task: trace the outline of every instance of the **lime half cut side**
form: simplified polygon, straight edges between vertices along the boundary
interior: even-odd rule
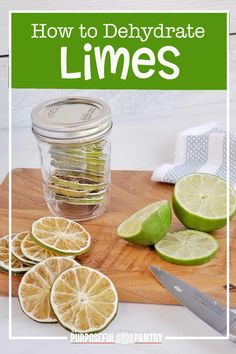
[[[142,245],[152,245],[159,241],[167,232],[171,224],[171,209],[169,205],[167,200],[164,200],[151,204],[140,210],[125,221],[118,227],[117,232],[119,236],[130,242]]]
[[[183,225],[191,229],[202,231],[214,231],[225,226],[227,221],[227,183],[222,179],[213,175],[197,173],[198,174],[191,174],[184,177],[177,182],[174,189],[173,200],[173,208],[176,215]],[[229,188],[230,195],[229,196],[229,213],[231,219],[236,209],[236,195],[231,185]]]
[[[167,235],[155,245],[155,248],[161,258],[171,263],[182,265],[198,265],[203,264],[211,260],[215,255],[218,249],[218,243],[215,238],[207,233],[194,230],[184,230],[179,232],[171,233],[167,233]]]

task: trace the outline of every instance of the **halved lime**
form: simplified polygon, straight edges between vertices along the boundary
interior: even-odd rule
[[[152,245],[159,241],[167,232],[171,224],[171,220],[172,216],[170,207],[167,200],[164,200],[151,204],[140,210],[133,215],[119,226],[117,230],[118,235],[128,241],[134,243],[142,245]]]
[[[53,312],[51,307],[49,298],[52,285],[56,278],[63,272],[71,267],[75,267],[79,265],[75,260],[69,259],[65,257],[51,257],[41,262],[32,267],[30,271],[25,274],[22,279],[18,291],[18,295],[21,307],[25,314],[36,321],[41,322],[58,322]]]
[[[35,265],[36,263],[36,262],[26,257],[23,253],[21,247],[23,241],[28,235],[29,237],[29,231],[25,231],[15,235],[12,240],[12,253],[16,258],[22,262],[27,265]]]
[[[173,196],[173,208],[178,219],[188,228],[203,231],[214,231],[223,227],[226,225],[227,217],[227,185],[225,181],[217,176],[206,174],[197,173],[185,176],[176,183]],[[236,210],[236,195],[232,187],[230,187],[230,217],[231,219]]]
[[[91,237],[89,233],[79,224],[68,219],[60,217],[44,217],[32,223],[31,231],[31,235],[34,241],[43,247],[55,253],[63,255],[68,255],[74,256],[79,255],[88,251],[91,245]]]
[[[71,268],[61,274],[55,281],[51,290],[50,300],[52,308],[58,320],[62,326],[73,332],[85,333],[98,332],[105,328],[113,319],[117,313],[118,301],[117,293],[113,283],[109,278],[100,272],[91,268],[82,266],[82,267]]]
[[[5,272],[9,272],[9,236],[7,235],[5,236],[0,238],[0,271]],[[11,270],[14,275],[19,275],[28,271],[31,267],[31,266],[25,264],[19,260],[12,254],[11,257]]]
[[[167,235],[155,245],[155,248],[161,258],[171,263],[182,265],[198,265],[203,264],[211,260],[215,255],[218,249],[218,243],[215,238],[207,233],[194,230],[185,230],[177,232],[171,233],[167,233]]]

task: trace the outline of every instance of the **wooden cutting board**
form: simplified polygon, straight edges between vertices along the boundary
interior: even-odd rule
[[[210,262],[204,265],[191,267],[173,265],[160,259],[152,247],[144,247],[133,245],[117,237],[116,230],[118,225],[136,211],[150,203],[164,199],[171,200],[173,185],[150,182],[151,172],[131,171],[112,171],[112,188],[110,209],[104,215],[93,220],[81,223],[89,231],[93,238],[93,243],[90,252],[78,258],[81,264],[99,269],[112,279],[118,291],[120,301],[127,302],[132,302],[166,304],[176,304],[175,299],[161,286],[148,269],[148,264],[156,265],[184,280],[213,297],[222,303],[225,303],[226,293],[225,289],[226,281],[226,230],[222,229],[214,234],[220,245],[217,256]],[[41,175],[38,169],[15,169],[12,174],[12,229],[14,233],[20,232],[29,229],[33,221],[41,217],[50,215],[43,197]],[[235,220],[231,224],[232,239],[231,244],[231,277],[230,281],[231,295],[231,306],[236,308],[236,244],[235,235],[236,225]],[[0,235],[8,234],[8,181],[7,177],[1,186],[0,211],[1,220],[0,227]],[[8,295],[8,275],[0,273],[0,283],[1,295]],[[13,276],[13,295],[17,296],[17,290],[21,277]],[[176,230],[182,227],[174,215],[171,229]]]

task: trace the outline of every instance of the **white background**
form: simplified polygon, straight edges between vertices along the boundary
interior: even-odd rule
[[[91,91],[37,90],[19,90],[13,90],[13,167],[39,167],[39,162],[37,148],[30,129],[30,112],[33,106],[46,99],[66,95],[86,95],[103,98],[111,105],[114,117],[114,127],[112,135],[112,169],[132,169],[149,170],[154,168],[163,162],[172,161],[174,150],[174,139],[177,132],[188,127],[201,124],[213,120],[224,126],[226,121],[226,93],[219,91],[187,91]],[[64,9],[69,10],[108,9],[183,10],[226,9],[231,10],[231,23],[230,32],[236,32],[236,6],[235,1],[210,1],[203,0],[193,1],[189,0],[181,1],[174,0],[158,1],[132,0],[108,1],[43,0],[39,1],[31,0],[5,0],[0,3],[0,55],[8,54],[7,37],[7,9]],[[108,329],[110,331],[162,332],[166,335],[182,336],[191,335],[205,336],[216,335],[214,331],[185,309],[178,306],[169,306],[134,304],[120,304],[118,316]],[[48,341],[16,341],[8,342],[8,319],[7,298],[0,298],[1,312],[0,324],[1,344],[4,348],[4,353],[24,353],[32,349],[36,353],[48,353],[53,350],[59,353],[70,352],[90,353],[111,351],[119,353],[122,348],[118,345],[112,347],[103,345],[97,346],[92,345],[76,346],[66,342]],[[236,347],[232,343],[225,341],[198,341],[166,341],[160,346],[148,346],[136,345],[124,347],[127,353],[153,352],[169,353],[173,351],[177,353],[211,353],[234,352]],[[7,76],[8,58],[0,58],[0,77],[1,81],[0,94],[0,182],[7,173],[7,163],[8,159],[7,144],[8,113],[7,108]],[[13,304],[13,335],[63,335],[68,334],[59,325],[41,325],[30,320],[23,315],[15,298]],[[235,69],[236,65],[236,35],[230,38],[231,92],[236,91]],[[235,118],[236,104],[235,94],[231,93],[231,129],[236,131],[236,122]]]

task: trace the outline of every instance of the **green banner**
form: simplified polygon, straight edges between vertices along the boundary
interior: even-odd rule
[[[12,69],[12,88],[67,88],[90,89],[135,89],[196,90],[200,89],[213,90],[223,90],[227,88],[227,13],[78,13],[63,13],[59,12],[39,13],[11,13]]]

